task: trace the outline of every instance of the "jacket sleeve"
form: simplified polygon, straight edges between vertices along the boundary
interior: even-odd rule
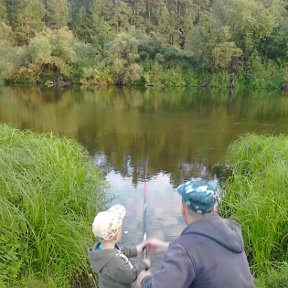
[[[117,253],[115,257],[113,257],[113,266],[109,272],[109,276],[116,281],[121,283],[130,284],[134,282],[141,270],[145,270],[146,266],[147,265],[143,262],[139,262],[141,263],[133,265],[131,263],[125,256],[121,255],[121,253]]]
[[[136,257],[137,255],[137,251],[136,247],[121,247],[121,250],[124,255],[129,258]]]
[[[148,276],[143,279],[141,283],[141,288],[153,288],[174,287],[185,288],[189,287],[195,278],[195,266],[193,261],[188,254],[185,248],[181,244],[175,243],[170,245],[164,257],[163,263],[161,269],[152,276]]]

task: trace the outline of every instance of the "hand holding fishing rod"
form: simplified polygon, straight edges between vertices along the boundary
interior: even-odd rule
[[[149,250],[149,254],[154,254],[163,253],[167,250],[169,246],[169,242],[160,240],[155,238],[151,238],[153,239],[149,239],[143,242],[144,246],[144,249]]]
[[[151,264],[150,260],[147,256],[147,252],[145,256],[145,250],[147,245],[146,241],[144,241],[142,242],[136,246],[137,252],[137,254],[143,253],[144,255],[143,261],[146,265],[146,269],[145,269],[146,271],[150,269],[151,268]]]

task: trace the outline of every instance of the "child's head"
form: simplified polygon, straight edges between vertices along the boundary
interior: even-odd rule
[[[115,205],[106,211],[105,211],[98,213],[94,219],[92,226],[92,230],[94,235],[101,240],[108,241],[115,239],[118,241],[121,239],[121,235],[122,221],[125,215],[126,211],[125,207],[121,205]]]

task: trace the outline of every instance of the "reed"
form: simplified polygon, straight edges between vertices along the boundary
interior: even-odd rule
[[[88,273],[86,249],[92,242],[90,223],[102,204],[106,185],[100,172],[94,165],[85,149],[74,141],[66,139],[59,139],[51,134],[40,135],[27,131],[20,131],[3,124],[0,128],[0,249],[0,286],[9,287],[69,287],[76,277]]]
[[[287,249],[288,245],[288,178],[288,138],[284,136],[268,136],[249,134],[240,138],[231,145],[227,151],[226,158],[230,164],[232,169],[232,174],[227,180],[225,189],[226,193],[224,197],[222,211],[224,215],[228,216],[242,224],[245,247],[249,261],[255,276],[266,274],[281,263],[287,261],[288,253]]]

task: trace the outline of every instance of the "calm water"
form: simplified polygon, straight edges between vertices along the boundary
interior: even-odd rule
[[[253,132],[272,135],[287,134],[288,122],[288,96],[279,92],[260,91],[229,94],[229,92],[197,90],[168,90],[149,89],[145,90],[129,89],[85,89],[61,91],[52,89],[43,90],[36,88],[29,89],[11,88],[0,88],[0,123],[10,123],[14,128],[31,129],[38,132],[52,131],[57,135],[76,139],[89,150],[97,165],[103,169],[106,178],[111,184],[111,191],[114,197],[110,204],[120,203],[127,207],[127,213],[125,219],[123,241],[128,244],[135,244],[142,240],[143,220],[143,202],[144,180],[147,184],[147,236],[170,241],[185,227],[180,214],[180,197],[173,191],[177,185],[193,176],[210,176],[216,174],[221,177],[222,170],[219,164],[230,143],[244,133]]]

